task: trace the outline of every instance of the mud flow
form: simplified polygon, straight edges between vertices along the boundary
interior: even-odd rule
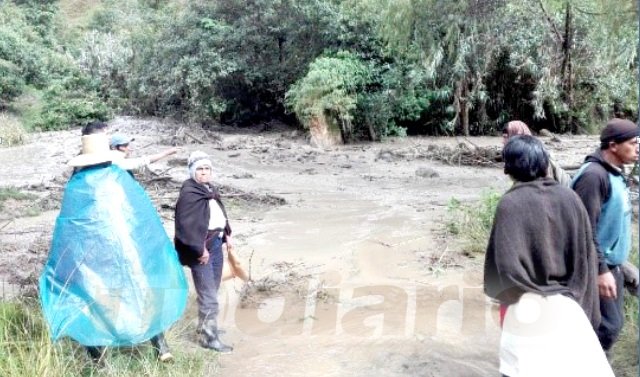
[[[482,293],[482,260],[466,257],[458,244],[444,233],[450,199],[472,203],[488,190],[504,191],[510,184],[495,158],[501,138],[411,138],[322,149],[312,147],[300,132],[275,126],[265,133],[222,129],[203,130],[155,120],[119,118],[110,124],[113,130],[134,135],[138,154],[151,154],[175,144],[181,148],[177,156],[151,165],[149,170],[135,173],[157,206],[170,238],[173,232],[173,210],[181,182],[187,178],[186,158],[193,149],[210,153],[214,164],[214,181],[219,184],[229,211],[237,253],[254,280],[247,286],[237,279],[223,283],[220,295],[221,303],[220,325],[227,331],[222,338],[236,348],[232,354],[219,357],[222,376],[496,376],[499,332],[494,305]],[[33,289],[48,250],[51,233],[69,170],[64,164],[80,150],[79,130],[34,135],[27,145],[0,149],[2,187],[14,187],[32,197],[5,202],[0,214],[0,271],[6,296]],[[553,146],[555,157],[576,166],[594,145],[591,139],[579,138]],[[192,290],[189,309],[176,328],[186,329],[173,337],[183,346],[198,349],[193,333],[196,319],[195,296]],[[465,150],[447,154],[444,148],[454,149],[460,143],[487,151],[471,155]]]

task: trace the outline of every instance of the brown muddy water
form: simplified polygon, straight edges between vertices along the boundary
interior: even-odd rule
[[[460,140],[453,138],[411,138],[390,140],[383,143],[353,145],[324,149],[312,148],[301,134],[284,128],[265,133],[221,129],[208,132],[187,128],[190,137],[184,137],[184,125],[120,117],[112,122],[112,129],[135,135],[140,154],[155,153],[176,142],[181,149],[176,157],[150,166],[156,175],[169,177],[173,185],[145,186],[160,210],[170,237],[173,229],[171,204],[177,196],[177,184],[187,177],[182,165],[190,152],[199,148],[213,156],[215,182],[255,197],[269,195],[284,201],[276,206],[249,201],[229,206],[237,253],[251,272],[254,284],[246,288],[238,281],[224,282],[220,295],[222,309],[219,321],[226,332],[222,338],[236,348],[232,354],[219,357],[221,376],[419,376],[474,377],[497,375],[499,331],[494,307],[482,294],[482,260],[463,257],[459,245],[446,235],[447,205],[452,198],[471,203],[489,189],[503,191],[510,183],[499,168],[452,166],[406,152],[432,145],[456,145]],[[79,130],[34,135],[27,146],[0,148],[1,186],[18,186],[42,196],[59,192],[65,181],[66,163],[79,150]],[[2,279],[14,278],[17,257],[30,254],[31,272],[22,278],[36,278],[44,260],[57,209],[48,207],[37,216],[0,219]],[[195,311],[189,310],[178,327],[187,328],[187,333],[176,333],[178,345],[199,350],[192,333]],[[501,141],[497,138],[470,138],[475,145],[499,147]],[[192,310],[196,300],[193,292],[189,302]],[[426,169],[434,174],[418,174]]]

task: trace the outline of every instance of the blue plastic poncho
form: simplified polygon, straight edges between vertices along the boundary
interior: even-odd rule
[[[106,346],[133,345],[147,340],[165,330],[181,316],[186,306],[188,287],[175,250],[165,231],[155,208],[142,187],[125,171],[114,165],[85,168],[73,175],[66,185],[60,213],[56,221],[51,249],[39,283],[42,307],[50,327],[52,339],[68,336],[86,346]]]

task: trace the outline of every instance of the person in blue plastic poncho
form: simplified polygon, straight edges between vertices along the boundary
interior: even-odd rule
[[[197,295],[199,318],[197,330],[200,335],[199,342],[202,347],[214,350],[221,353],[230,353],[233,348],[225,344],[220,340],[217,322],[219,307],[217,296],[222,277],[224,259],[222,245],[226,242],[228,250],[231,246],[231,231],[224,206],[218,192],[211,182],[212,176],[212,163],[206,153],[199,151],[195,151],[188,157],[188,166],[190,178],[185,181],[181,188],[175,211],[175,244],[181,263],[190,267]]]
[[[42,308],[50,329],[53,341],[67,335],[85,346],[94,360],[100,360],[104,346],[132,345],[151,340],[160,361],[167,361],[173,358],[162,334],[182,315],[186,305],[188,288],[177,254],[165,231],[155,208],[142,187],[125,171],[111,162],[118,157],[109,148],[108,135],[102,132],[82,136],[82,152],[68,163],[77,169],[66,185],[60,213],[56,221],[51,248],[39,284]]]

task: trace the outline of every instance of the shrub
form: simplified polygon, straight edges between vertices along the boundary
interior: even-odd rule
[[[19,69],[15,64],[0,58],[0,109],[6,107],[7,103],[21,94],[24,88],[24,81],[21,76]]]
[[[472,204],[464,204],[453,197],[448,204],[448,210],[450,219],[447,225],[447,230],[452,234],[461,236],[465,248],[464,252],[469,255],[485,252],[497,206],[502,194],[492,190],[482,192],[479,202]]]
[[[354,119],[355,134],[358,136],[365,136],[372,140],[379,140],[389,136],[406,136],[406,129],[401,127],[397,126],[393,119],[393,112],[388,95],[383,92],[373,92],[371,93],[365,93],[358,96],[357,106]]]
[[[353,121],[358,99],[358,94],[370,80],[371,74],[370,68],[352,54],[347,52],[340,52],[336,56],[318,58],[311,64],[308,73],[291,87],[286,95],[286,104],[293,111],[304,126],[309,129],[313,121],[320,119],[326,119],[329,124],[339,125],[344,139],[348,141],[353,135],[354,130]]]
[[[12,146],[24,143],[26,140],[26,132],[24,128],[17,118],[6,113],[0,112],[0,147]]]
[[[130,44],[129,40],[110,33],[103,33],[96,31],[90,31],[84,37],[77,59],[81,70],[98,83],[97,88],[99,95],[113,107],[118,110],[127,109],[127,88],[131,72],[130,62],[133,56],[133,50]]]
[[[134,36],[131,45],[136,52],[135,57],[132,61],[132,71],[127,84],[128,96],[131,106],[142,113],[165,116],[179,116],[196,121],[204,121],[218,118],[226,105],[219,95],[218,90],[219,81],[235,70],[235,65],[222,57],[221,52],[225,37],[230,32],[224,24],[205,17],[198,18],[195,14],[172,14],[168,13],[155,22],[168,25],[150,34],[143,34],[144,29]]]
[[[46,48],[41,37],[28,22],[24,11],[10,2],[0,3],[0,60],[4,60],[13,64],[17,72],[25,83],[40,86],[46,84]]]
[[[43,99],[42,111],[34,122],[34,127],[43,130],[57,130],[66,129],[85,124],[92,121],[105,121],[111,117],[111,110],[94,92],[77,89],[73,90],[58,82],[45,92]]]

